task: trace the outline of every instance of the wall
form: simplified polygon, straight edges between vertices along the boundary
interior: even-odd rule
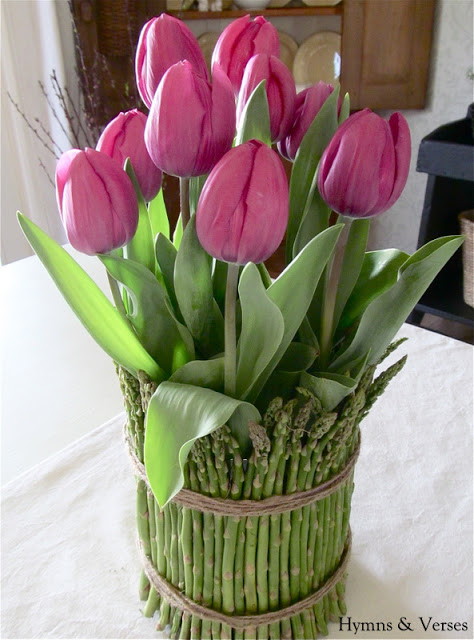
[[[373,249],[377,248],[396,247],[411,253],[416,249],[427,178],[426,174],[416,172],[416,163],[418,148],[422,138],[442,124],[462,119],[466,116],[468,106],[473,100],[472,64],[473,60],[473,0],[438,0],[436,8],[434,34],[430,78],[426,108],[421,111],[412,110],[403,112],[409,124],[412,137],[412,157],[409,177],[404,192],[392,209],[373,221],[369,246]]]

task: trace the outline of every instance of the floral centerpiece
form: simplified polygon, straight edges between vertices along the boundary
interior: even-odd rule
[[[404,363],[404,358],[376,376],[376,368],[397,345],[392,339],[434,277],[462,242],[460,237],[439,238],[410,255],[395,249],[366,252],[370,218],[389,209],[402,192],[409,171],[410,135],[404,116],[396,112],[388,122],[367,109],[350,116],[349,97],[340,98],[339,89],[320,83],[296,95],[292,75],[279,59],[277,30],[261,17],[236,19],[220,36],[213,57],[211,80],[197,41],[182,22],[165,14],[148,22],[142,30],[136,57],[137,84],[150,115],[135,110],[120,114],[105,128],[96,149],[70,150],[59,159],[56,176],[58,206],[71,244],[80,251],[97,256],[107,269],[114,305],[67,253],[21,213],[20,226],[66,299],[91,334],[116,363],[128,415],[125,437],[137,480],[137,521],[143,567],[139,588],[147,617],[159,610],[158,625],[176,638],[312,638],[328,632],[327,622],[345,613],[344,583],[351,538],[349,522],[354,466],[360,446],[360,422]],[[180,178],[181,216],[172,234],[161,190],[162,171]],[[285,239],[287,267],[273,281],[264,264]],[[289,182],[279,154],[293,162]]]

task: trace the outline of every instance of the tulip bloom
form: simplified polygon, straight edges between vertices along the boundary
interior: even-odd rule
[[[185,61],[176,64],[167,71],[160,84],[152,104],[145,130],[145,144],[155,165],[169,174],[185,178],[202,175],[209,172],[218,160],[231,148],[235,129],[235,103],[230,81],[218,66],[214,68],[212,85],[195,71],[189,62]]]
[[[279,42],[278,33],[275,27],[261,16],[256,17],[253,22],[248,14],[232,22],[221,34],[214,49],[212,57],[212,65],[219,64],[231,81],[235,94],[239,92],[245,68],[250,58],[259,53],[265,53],[279,57]]]
[[[287,136],[278,145],[278,149],[281,154],[290,161],[294,160],[297,152],[306,133],[322,106],[334,89],[332,85],[320,81],[316,84],[298,93],[296,97],[294,119],[292,126]],[[341,101],[339,98],[338,109],[340,113]]]
[[[144,133],[147,120],[146,115],[136,109],[124,113],[122,112],[107,125],[99,139],[96,149],[117,161],[122,169],[126,159],[129,158],[137,178],[141,191],[146,202],[150,202],[160,190],[162,179],[162,173],[155,165],[151,159],[145,146]]]
[[[237,113],[237,121],[241,117],[246,103],[254,90],[262,80],[266,80],[266,92],[269,106],[271,134],[272,142],[278,141],[285,137],[288,133],[293,121],[296,93],[293,77],[286,65],[275,56],[271,56],[267,54],[257,54],[251,58],[245,69],[238,100]]]
[[[135,233],[138,222],[138,205],[132,182],[123,169],[112,159],[106,155],[90,148],[83,150],[73,149],[61,155],[56,170],[56,192],[59,211],[71,245],[78,250],[89,255],[109,252],[128,243]]]
[[[262,142],[252,140],[230,150],[212,170],[201,193],[196,213],[196,231],[201,244],[209,254],[219,260],[237,264],[244,264],[248,262],[261,263],[273,254],[282,241],[288,221],[288,184],[283,164],[276,153]]]
[[[326,149],[319,164],[317,184],[322,197],[333,210],[345,216],[356,218],[372,217],[389,209],[399,197],[405,185],[409,170],[411,150],[410,134],[407,122],[400,113],[394,113],[388,122],[368,109],[364,109],[348,118],[339,128]]]
[[[204,56],[197,40],[191,31],[183,21],[164,13],[157,17],[153,18],[146,23],[141,31],[137,48],[135,64],[136,79],[139,92],[144,103],[150,108],[154,95],[163,76],[170,67],[181,60],[188,60],[203,78],[208,78],[208,71]]]

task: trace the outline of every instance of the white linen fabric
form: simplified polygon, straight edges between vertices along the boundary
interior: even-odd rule
[[[411,337],[390,359],[409,353],[408,363],[362,424],[362,452],[356,468],[352,518],[353,548],[348,570],[347,595],[348,613],[340,624],[330,624],[330,638],[472,638],[472,348],[465,344],[406,324],[399,335]],[[155,630],[156,621],[142,617],[138,596],[139,558],[135,540],[134,491],[135,485],[122,440],[123,413],[3,487],[2,515],[2,638],[165,638]],[[397,628],[402,617],[411,625],[412,633]],[[445,623],[444,631],[433,623]],[[357,629],[354,623],[368,625]],[[430,628],[425,631],[421,619]]]

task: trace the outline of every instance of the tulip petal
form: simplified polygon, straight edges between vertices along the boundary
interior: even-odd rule
[[[62,208],[64,187],[70,172],[71,166],[76,156],[82,152],[78,149],[72,149],[62,154],[56,166],[56,171],[55,175],[56,181],[56,197],[59,210],[62,218]]]
[[[141,96],[146,105],[150,108],[155,94],[161,79],[169,68],[179,61],[188,60],[192,65],[197,73],[207,80],[208,76],[207,66],[201,49],[197,40],[187,25],[180,20],[164,13],[146,23],[141,32],[137,49],[135,68],[138,88]]]
[[[229,78],[237,96],[240,89],[245,68],[251,57],[259,53],[265,53],[279,57],[279,42],[278,33],[275,27],[260,15],[252,21],[249,14],[232,22],[221,34],[215,46],[212,58],[212,67],[216,63],[220,64],[223,70]]]
[[[396,112],[390,117],[389,124],[394,143],[395,155],[395,179],[392,192],[385,209],[390,208],[400,196],[405,186],[409,172],[411,156],[411,137],[409,127],[407,121],[400,113]]]
[[[288,186],[284,168],[276,153],[260,141],[252,140],[238,146],[226,153],[213,169],[203,188],[196,213],[196,227],[199,240],[208,253],[219,260],[241,264],[248,262],[260,263],[270,256],[278,247],[283,237],[288,217]]]
[[[129,158],[140,186],[141,192],[146,202],[150,202],[157,194],[161,186],[162,176],[161,172],[153,162],[145,146],[144,133],[147,120],[146,115],[135,108],[127,112],[122,112],[108,124],[102,133],[96,146],[96,150],[107,155],[112,158],[123,168],[126,160]]]

